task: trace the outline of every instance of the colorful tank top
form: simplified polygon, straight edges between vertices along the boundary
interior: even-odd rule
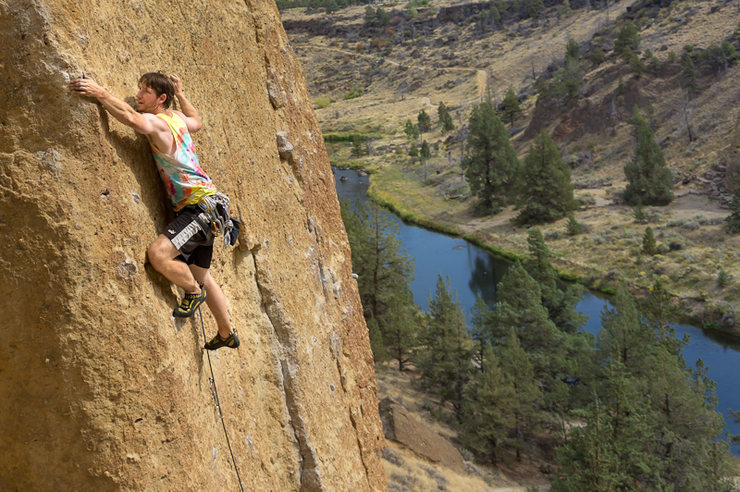
[[[216,187],[201,167],[195,151],[191,136],[183,119],[176,112],[170,117],[163,113],[155,115],[164,120],[170,128],[174,137],[175,149],[172,154],[166,154],[159,152],[152,144],[151,147],[159,173],[167,190],[173,209],[177,211],[188,205],[194,205],[203,197],[217,192]]]

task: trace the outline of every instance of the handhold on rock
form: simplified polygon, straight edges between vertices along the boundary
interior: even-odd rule
[[[292,161],[294,160],[294,149],[293,145],[289,141],[287,132],[281,131],[276,134],[279,156],[280,154],[281,159]]]

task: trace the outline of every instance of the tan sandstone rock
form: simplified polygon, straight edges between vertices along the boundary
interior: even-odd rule
[[[179,75],[205,126],[194,138],[201,162],[220,189],[231,197],[233,213],[243,221],[242,248],[216,247],[212,273],[223,287],[242,346],[236,350],[222,349],[212,355],[215,379],[236,463],[245,490],[386,490],[379,451],[384,444],[378,413],[373,363],[329,163],[302,73],[283,30],[273,0],[210,2],[114,0],[0,0],[0,231],[4,244],[0,258],[1,298],[0,359],[0,488],[15,490],[240,490],[214,399],[199,318],[176,322],[170,314],[179,297],[175,289],[146,263],[146,249],[167,221],[166,199],[145,140],[106,114],[97,103],[68,93],[68,80],[85,72],[118,96],[133,97],[141,73],[158,70]],[[206,337],[215,334],[215,322],[204,309]]]
[[[384,431],[386,438],[399,442],[419,455],[434,463],[438,463],[461,473],[465,472],[465,464],[461,453],[446,439],[435,432],[426,425],[415,418],[399,403],[389,398],[384,398],[379,405],[379,409]]]

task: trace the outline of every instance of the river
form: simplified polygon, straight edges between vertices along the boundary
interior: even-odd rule
[[[426,310],[428,299],[435,289],[438,275],[448,278],[467,317],[479,294],[490,304],[494,303],[496,286],[508,268],[509,263],[462,239],[449,236],[404,223],[394,215],[399,225],[399,240],[409,256],[414,259],[414,278],[410,284],[416,303]],[[707,367],[709,377],[717,383],[718,410],[724,415],[729,434],[740,434],[740,424],[735,424],[729,414],[730,409],[740,410],[740,374],[735,375],[733,371],[740,370],[740,342],[717,336],[709,336],[698,327],[677,323],[674,328],[679,338],[686,334],[690,335],[689,343],[684,350],[684,358],[691,368],[700,357]],[[368,177],[360,175],[356,171],[334,169],[338,197],[356,201],[367,200]],[[596,334],[601,326],[600,314],[609,301],[586,290],[576,309],[589,317],[584,330]],[[740,446],[732,446],[733,454],[740,455]]]

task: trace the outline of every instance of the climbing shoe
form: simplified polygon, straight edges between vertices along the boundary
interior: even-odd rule
[[[201,292],[198,294],[192,294],[186,293],[180,304],[173,312],[173,316],[180,317],[189,317],[193,315],[198,307],[206,300],[206,292],[204,288],[201,288]]]
[[[206,343],[204,347],[208,350],[215,350],[222,347],[226,346],[230,348],[235,348],[239,347],[240,343],[239,339],[236,333],[232,332],[227,338],[223,338],[218,334]]]

